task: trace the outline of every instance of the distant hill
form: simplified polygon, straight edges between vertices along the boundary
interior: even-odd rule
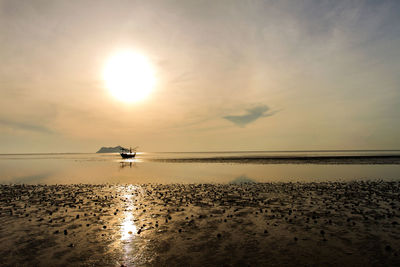
[[[117,147],[101,147],[99,151],[95,152],[98,153],[114,153],[121,152],[121,150],[129,150],[125,148],[120,146],[115,146]]]

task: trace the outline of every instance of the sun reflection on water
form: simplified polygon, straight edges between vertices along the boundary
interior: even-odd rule
[[[133,236],[136,234],[136,226],[134,223],[134,218],[131,212],[125,212],[125,218],[121,226],[121,240],[124,241],[128,240]]]
[[[135,189],[131,186],[127,189],[128,193],[123,196],[126,198],[126,207],[124,213],[124,219],[121,225],[121,241],[126,241],[133,237],[136,233],[137,232],[136,227],[134,220],[133,211],[134,207],[134,203],[132,199],[133,196],[131,192]]]
[[[126,263],[132,262],[135,257],[134,240],[137,235],[137,228],[135,222],[134,212],[135,206],[135,199],[137,196],[137,187],[135,186],[129,185],[124,187],[123,191],[124,205],[123,220],[121,223],[120,231],[121,237],[120,239],[123,251],[123,261]]]

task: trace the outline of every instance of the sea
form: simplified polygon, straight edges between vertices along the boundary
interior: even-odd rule
[[[55,153],[33,154],[0,154],[0,184],[104,184],[183,183],[230,183],[253,182],[320,182],[366,180],[400,180],[400,150],[331,150],[329,151],[249,151],[215,152],[138,152],[134,159],[122,159],[118,153]]]

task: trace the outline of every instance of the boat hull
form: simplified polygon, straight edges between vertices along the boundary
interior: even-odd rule
[[[136,152],[134,153],[120,153],[121,157],[124,158],[134,158],[136,156]]]

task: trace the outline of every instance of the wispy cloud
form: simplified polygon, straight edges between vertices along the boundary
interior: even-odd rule
[[[246,113],[244,115],[240,115],[232,116],[234,115],[224,116],[223,118],[230,121],[231,122],[240,127],[244,127],[248,124],[255,121],[260,118],[264,117],[268,117],[273,115],[277,112],[270,112],[270,108],[268,106],[264,105],[259,105],[252,108],[246,109]]]
[[[0,125],[6,126],[14,129],[18,129],[20,130],[37,132],[49,134],[53,134],[54,132],[50,129],[44,126],[21,122],[12,121],[10,120],[0,119]]]

